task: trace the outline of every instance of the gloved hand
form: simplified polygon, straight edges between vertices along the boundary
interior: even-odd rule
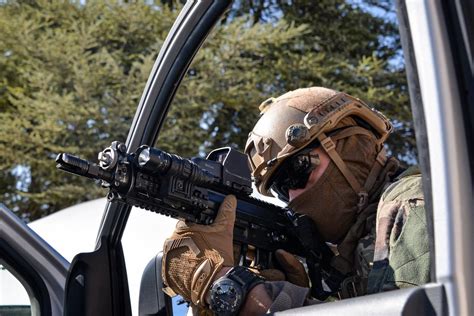
[[[289,282],[299,286],[309,288],[309,280],[307,274],[303,265],[295,256],[288,252],[282,249],[278,249],[275,253],[275,257],[283,270],[286,276],[286,280]]]
[[[164,248],[162,275],[164,283],[186,300],[197,306],[205,306],[205,296],[215,276],[223,266],[234,266],[233,251],[233,228],[235,220],[236,200],[235,196],[229,195],[222,202],[215,220],[212,225],[202,225],[180,221],[171,237],[165,241]]]
[[[225,266],[234,266],[233,229],[235,220],[236,200],[235,196],[229,195],[223,200],[214,223],[210,225],[201,225],[179,221],[171,237],[165,241],[164,248],[162,275],[164,283],[176,293],[197,306],[205,306],[205,296],[217,273]],[[280,264],[286,273],[286,278],[294,284],[308,287],[308,282],[304,268],[300,262],[291,254],[283,250],[278,250],[275,255]],[[256,270],[251,270],[260,275],[269,281],[285,281],[285,274],[278,269]]]

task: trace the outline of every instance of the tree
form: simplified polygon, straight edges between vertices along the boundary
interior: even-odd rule
[[[2,74],[2,85],[0,97],[0,143],[2,179],[2,201],[29,219],[34,219],[69,205],[103,195],[104,191],[84,180],[55,170],[54,159],[57,153],[67,151],[95,161],[98,151],[115,139],[124,141],[148,75],[160,46],[176,16],[176,12],[164,8],[159,11],[142,4],[113,5],[100,2],[89,2],[84,5],[62,2],[39,1],[34,3],[24,2],[10,2],[0,6],[0,69],[5,70]]]

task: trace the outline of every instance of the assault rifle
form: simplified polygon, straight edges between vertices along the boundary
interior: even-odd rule
[[[216,217],[220,204],[226,195],[233,194],[237,197],[236,221],[234,228],[234,243],[240,247],[238,265],[248,266],[252,263],[246,258],[249,251],[253,252],[252,268],[264,269],[274,267],[273,253],[278,249],[283,249],[306,259],[314,298],[323,299],[338,291],[342,276],[332,269],[328,263],[334,254],[319,237],[312,222],[308,217],[296,214],[287,208],[282,208],[255,198],[251,196],[252,190],[251,179],[246,155],[229,147],[217,149],[211,152],[206,159],[202,158],[187,159],[145,145],[140,147],[133,153],[128,153],[125,144],[115,141],[98,155],[99,165],[65,153],[59,154],[56,159],[58,169],[89,178],[100,180],[102,186],[109,189],[107,197],[109,201],[117,201],[179,219],[206,225],[211,224]],[[322,283],[323,278],[330,290],[324,290]]]

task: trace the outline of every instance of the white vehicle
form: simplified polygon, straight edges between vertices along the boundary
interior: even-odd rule
[[[474,196],[473,191],[474,169],[474,5],[472,1],[410,0],[396,1],[415,123],[420,164],[424,177],[424,187],[432,252],[432,283],[419,287],[388,292],[285,311],[277,314],[320,315],[435,315],[474,315],[474,255],[472,244],[474,237]],[[34,315],[131,315],[131,309],[128,280],[122,246],[122,236],[127,225],[131,207],[121,204],[108,202],[99,229],[95,251],[91,253],[80,253],[69,263],[5,207],[0,207],[0,263],[8,268],[24,285],[31,299],[31,309]],[[193,57],[212,27],[232,2],[223,0],[189,0],[174,24],[159,54],[145,88],[129,133],[126,145],[131,152],[143,144],[152,145],[156,139],[177,87]],[[159,289],[161,285],[160,262],[159,258],[152,258],[144,274],[140,292],[139,311],[141,315],[172,315],[172,303]]]

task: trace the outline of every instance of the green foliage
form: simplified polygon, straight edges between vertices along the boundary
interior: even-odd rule
[[[165,127],[158,142],[158,146],[168,150],[178,149],[181,154],[191,156],[214,148],[231,145],[242,148],[249,132],[258,118],[258,104],[270,95],[281,91],[278,85],[281,76],[287,72],[288,63],[317,59],[317,55],[301,58],[296,54],[279,49],[306,33],[306,25],[297,27],[281,21],[274,25],[266,24],[249,25],[245,19],[240,18],[218,28],[197,55],[190,69],[190,74],[184,80],[175,99],[175,106],[170,113]]]
[[[0,153],[0,194],[4,202],[28,219],[33,219],[78,202],[105,195],[104,191],[84,180],[55,170],[54,158],[58,152],[69,152],[93,160],[98,152],[115,140],[124,141],[149,73],[160,47],[181,7],[180,1],[160,1],[156,7],[138,3],[112,4],[101,1],[88,1],[82,4],[41,0],[36,2],[12,1],[0,5]],[[399,45],[394,23],[374,16],[362,8],[341,0],[305,1],[262,0],[249,2],[236,2],[229,14],[212,33],[196,57],[178,92],[157,144],[160,148],[187,156],[202,154],[213,148],[229,145],[242,148],[248,134],[258,117],[258,105],[265,99],[299,87],[319,85],[345,91],[366,100],[395,120],[399,131],[390,144],[391,150],[408,159],[414,158],[413,135],[403,65],[395,67],[388,62],[399,54]]]
[[[33,4],[14,2],[0,6],[0,66],[2,72],[0,93],[0,151],[2,155],[0,162],[2,200],[9,206],[22,212],[27,217],[33,219],[78,202],[104,195],[104,191],[85,180],[56,171],[54,160],[57,153],[67,151],[95,161],[98,151],[115,139],[124,141],[148,75],[160,46],[177,14],[166,9],[159,11],[142,4],[113,5],[100,2],[89,2],[83,6],[65,2],[38,1]]]

